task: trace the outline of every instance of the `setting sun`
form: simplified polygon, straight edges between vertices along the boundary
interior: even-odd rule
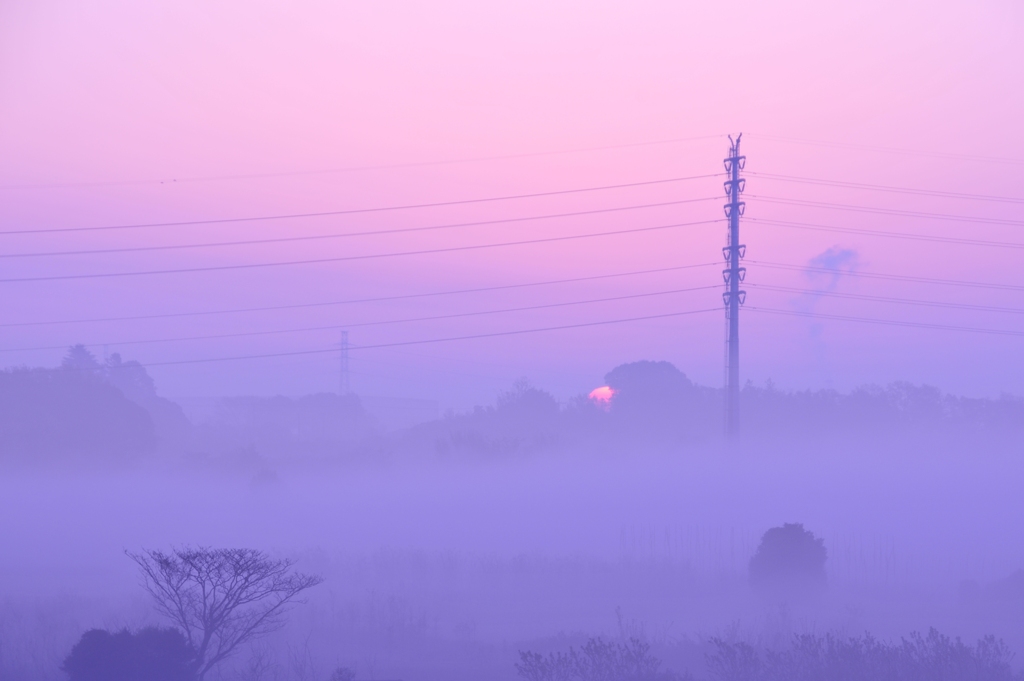
[[[610,408],[610,403],[616,392],[615,390],[608,386],[602,386],[595,389],[589,393],[588,398],[595,403],[605,409]]]

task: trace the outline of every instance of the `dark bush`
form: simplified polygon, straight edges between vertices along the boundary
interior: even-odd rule
[[[63,663],[62,669],[69,675],[69,681],[195,681],[194,656],[183,635],[178,630],[149,627],[133,633],[126,629],[115,633],[104,630],[96,629],[85,632]]]
[[[827,553],[823,540],[814,536],[799,523],[787,523],[780,527],[770,529],[764,534],[758,547],[749,564],[749,575],[752,585],[759,589],[781,595],[795,595],[824,585],[826,580],[825,566]]]

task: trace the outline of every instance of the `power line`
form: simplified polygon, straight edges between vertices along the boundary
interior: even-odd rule
[[[779,174],[756,172],[749,172],[750,175],[765,179],[815,185],[896,193],[962,199],[1014,203],[1024,203],[1024,198],[989,195],[903,187],[843,181]]]
[[[470,199],[341,210],[209,219],[95,226],[89,227],[71,227],[13,230],[0,231],[0,235],[34,234],[160,228],[161,227],[243,223],[248,222],[360,214],[473,204],[572,194],[644,186],[648,186],[721,176],[721,173],[681,177],[562,190]]]
[[[315,331],[346,329],[364,327],[426,321],[432,321],[556,308],[580,305],[627,300],[718,288],[718,284],[608,297],[509,308],[407,318],[356,323],[339,323],[306,327],[258,331],[236,332],[229,333],[127,341],[107,341],[103,343],[91,343],[88,345],[136,345],[197,340],[207,340],[270,335]],[[67,344],[13,348],[1,348],[0,352],[15,352],[60,349],[66,348]]]
[[[747,309],[765,313],[774,314],[817,318],[895,326],[980,333],[995,335],[1024,336],[1024,331],[1016,331],[952,325],[935,324],[862,317],[776,309],[748,306]]]
[[[529,216],[426,226],[300,236],[215,242],[115,248],[17,253],[0,253],[0,258],[17,258],[109,254],[238,246],[310,241],[366,236],[371,236],[421,232],[464,227],[479,226],[609,213],[685,204],[714,200],[719,197],[707,197],[701,198],[613,207],[600,209]]]
[[[721,138],[723,135],[705,135],[696,137],[677,138],[613,145],[608,145],[561,150],[485,156],[458,159],[342,167],[316,170],[201,176],[147,180],[53,183],[42,183],[11,185],[0,185],[0,189],[78,187],[105,186],[123,186],[157,184],[178,184],[211,181],[236,180],[310,176],[351,172],[450,165],[488,161],[560,155],[677,143]]]
[[[1013,164],[1024,164],[1024,159],[963,154],[894,148],[890,147],[802,139],[783,136],[765,135],[754,135],[758,138],[773,141],[805,145],[880,152],[907,155],[987,162]]]
[[[351,346],[352,349],[364,350],[407,346],[518,335],[598,326],[668,318],[717,311],[721,311],[719,307],[702,309],[599,321],[555,326],[458,336],[357,346]],[[180,360],[146,363],[147,367],[243,360],[332,353],[337,353],[337,347],[331,348],[248,355],[240,355],[188,360]]]
[[[1024,225],[1024,221],[968,216],[889,209],[834,203],[766,196],[750,195],[750,198],[755,198],[762,202],[813,207],[898,216],[976,223],[994,224],[1020,226]]]
[[[647,232],[722,222],[721,219],[709,220],[635,228],[515,241],[452,247],[325,258],[257,263],[244,263],[229,265],[175,268],[126,272],[81,274],[7,278],[0,279],[0,283],[56,281],[129,277],[168,274],[178,274],[251,269],[284,266],[331,263],[430,254],[456,252],[574,240],[590,238]]]
[[[779,263],[767,261],[748,261],[761,267],[801,272],[805,273],[810,272],[822,273],[837,276],[847,276],[912,282],[1000,290],[1024,291],[1024,285],[1019,285],[985,282],[901,275],[873,272],[838,270],[830,268],[807,265],[795,265],[787,263]]]
[[[717,261],[685,265],[569,278],[441,291],[278,305],[226,308],[211,310],[70,319],[0,323],[0,328],[23,327],[89,323],[99,323],[161,319],[312,308],[342,305],[408,300],[431,297],[466,294],[608,279],[622,277],[671,272],[717,265]],[[987,282],[921,277],[874,272],[852,271],[839,271],[829,268],[754,260],[749,263],[766,268],[802,272],[816,272],[825,274],[954,286],[1000,290],[1024,291],[1024,286]]]
[[[934,301],[862,294],[858,294],[802,288],[749,283],[750,286],[764,290],[805,294],[809,295],[901,304],[952,309],[958,309],[1017,314],[1024,314],[1024,308],[1018,308],[982,305],[965,303],[957,303],[945,301]]]
[[[630,276],[669,272],[717,265],[717,262],[677,266],[571,278],[443,291],[318,302],[267,306],[236,308],[202,311],[137,315],[114,317],[85,318],[66,320],[0,323],[0,328],[70,324],[130,321],[171,318],[298,309],[353,304],[406,300],[430,297],[506,290],[549,285],[590,281]]]
[[[1005,248],[1024,248],[1024,243],[995,241],[952,237],[945,237],[933,235],[843,227],[784,221],[753,218],[748,219],[762,224],[814,231],[822,231],[842,233],[860,234],[879,237],[969,245]]]

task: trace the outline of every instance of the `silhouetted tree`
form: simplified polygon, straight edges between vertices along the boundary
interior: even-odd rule
[[[158,396],[155,383],[143,365],[134,360],[124,360],[119,353],[113,353],[107,359],[100,373],[107,383],[115,387],[128,399],[143,407],[150,415],[156,433],[162,445],[169,446],[181,443],[191,426],[181,407],[173,402]]]
[[[780,527],[772,528],[765,532],[757,549],[749,564],[749,577],[754,586],[771,591],[792,593],[812,587],[824,585],[826,578],[825,565],[827,558],[827,552],[822,539],[816,537],[799,523],[787,523]]]
[[[605,376],[606,384],[614,390],[610,410],[611,422],[629,428],[631,437],[641,436],[648,437],[669,436],[675,438],[707,433],[720,411],[720,396],[713,390],[696,386],[686,375],[669,362],[644,360],[617,366]]]
[[[61,363],[61,368],[70,370],[74,370],[92,373],[100,372],[101,366],[92,352],[87,349],[85,345],[81,344],[70,346]]]
[[[194,653],[182,634],[178,630],[149,627],[133,633],[126,629],[116,633],[97,629],[86,631],[64,661],[62,668],[68,675],[70,681],[192,681],[196,678],[194,671]]]
[[[549,393],[533,386],[524,377],[514,383],[512,389],[499,395],[496,402],[496,410],[524,420],[528,420],[540,418],[549,419],[553,416],[557,416],[559,409],[558,401]]]
[[[19,368],[0,371],[0,454],[35,459],[71,454],[78,455],[99,455],[106,458],[137,454],[151,449],[157,444],[152,420],[144,408],[133,402],[91,370],[65,369]]]
[[[641,410],[679,403],[687,391],[693,388],[693,383],[671,363],[666,361],[650,361],[644,360],[625,364],[616,367],[605,375],[605,381],[616,393],[613,399],[613,406],[620,409],[627,408]]]
[[[408,432],[411,437],[432,439],[437,452],[442,455],[464,454],[493,456],[532,451],[551,445],[559,439],[563,412],[558,400],[548,392],[534,387],[525,379],[518,379],[510,390],[499,393],[494,407],[477,406],[470,412],[457,414],[453,411],[446,413],[443,419],[411,428]]]
[[[103,371],[104,376],[109,383],[116,387],[128,398],[143,405],[157,397],[155,383],[146,370],[139,362],[132,360],[124,361],[119,353],[113,353],[106,361]]]
[[[322,582],[322,577],[294,572],[292,560],[272,559],[261,551],[249,549],[184,548],[166,552],[147,550],[137,553],[126,552],[140,567],[144,586],[154,599],[157,610],[181,629],[195,653],[194,672],[200,681],[212,668],[235,652],[239,646],[283,625],[283,617],[289,606],[295,602],[300,593]]]

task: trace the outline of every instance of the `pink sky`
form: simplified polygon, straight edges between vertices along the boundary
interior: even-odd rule
[[[0,7],[0,231],[324,211],[514,194],[716,173],[728,147],[724,135],[742,130],[749,162],[748,217],[1015,243],[1023,225],[944,221],[769,203],[771,197],[1024,222],[1024,205],[864,191],[770,181],[754,172],[1023,198],[1024,12],[1017,2],[703,3],[484,3],[154,2],[9,2]],[[231,272],[49,282],[1,282],[0,311],[11,323],[310,302],[541,281],[720,260],[724,224],[642,234],[479,251]],[[605,371],[624,361],[667,358],[698,381],[718,386],[722,369],[723,315],[716,312],[628,324],[386,350],[353,351],[353,387],[368,394],[434,397],[456,407],[487,400],[522,375],[564,397],[597,388]],[[751,313],[743,315],[743,377],[799,389],[909,379],[968,394],[1024,393],[1021,338]],[[56,346],[82,341],[147,363],[330,347],[337,330],[139,345],[124,341],[365,322],[581,300],[718,284],[717,266],[671,273],[477,295],[281,312],[125,322],[3,328],[2,349]],[[286,245],[0,260],[0,278],[187,267],[436,248],[720,218],[717,200],[585,217]],[[145,230],[2,236],[9,253],[191,243],[483,220],[719,196],[719,177],[687,182],[550,198],[383,214]],[[860,271],[1024,285],[1022,250],[793,229],[749,221],[743,225],[749,260],[804,265],[831,248],[849,251]],[[466,335],[701,309],[720,305],[720,291],[711,289],[614,302],[470,318],[350,328],[353,345]],[[152,370],[165,395],[300,393],[336,389],[337,358],[313,356],[157,367]],[[799,295],[752,286],[832,287],[833,281],[749,264],[748,306],[1024,332],[1021,315]],[[1024,293],[840,277],[833,292],[1024,308]],[[4,352],[2,364],[54,364],[62,353],[58,349]],[[866,146],[1018,160],[1013,162],[882,152]],[[591,151],[439,164],[429,162],[583,149]],[[717,138],[638,146],[618,145],[710,136]],[[805,145],[775,138],[827,141],[849,146]],[[347,172],[280,175],[347,167]],[[260,178],[185,180],[256,174]]]

